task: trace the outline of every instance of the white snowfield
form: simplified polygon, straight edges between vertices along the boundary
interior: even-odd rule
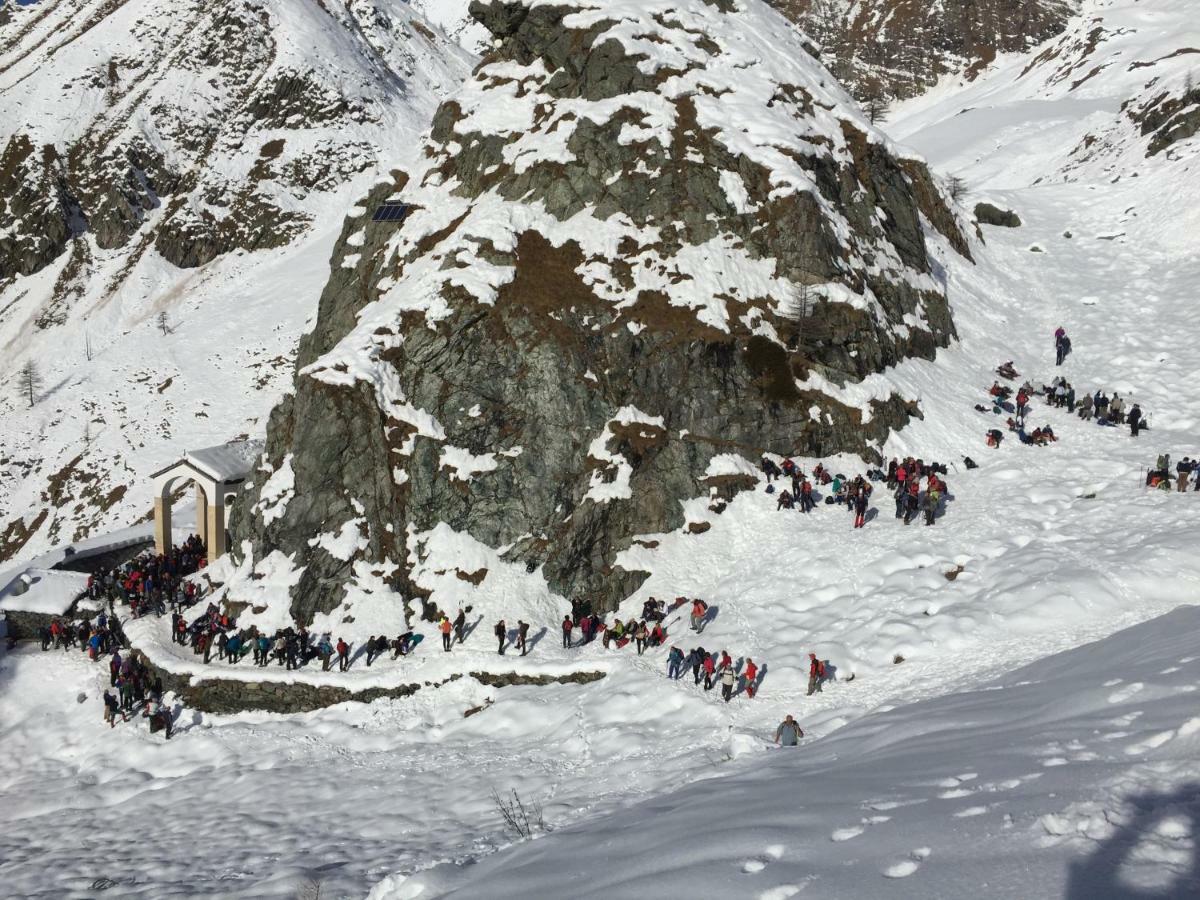
[[[726,703],[685,679],[667,682],[663,651],[562,650],[557,625],[567,605],[534,573],[501,565],[493,551],[445,528],[407,536],[432,601],[451,611],[470,603],[483,619],[464,647],[443,655],[431,626],[417,655],[351,679],[499,668],[550,672],[605,667],[606,677],[594,683],[493,689],[466,677],[408,698],[292,716],[211,716],[184,709],[169,744],[138,723],[104,727],[98,698],[108,674],[76,653],[42,654],[27,645],[0,658],[0,884],[15,897],[293,897],[319,879],[323,897],[430,898],[722,896],[774,900],[807,895],[842,900],[882,897],[1160,898],[1197,896],[1200,652],[1195,647],[1200,618],[1200,493],[1147,492],[1143,472],[1159,453],[1200,456],[1200,363],[1193,287],[1200,282],[1200,144],[1191,137],[1148,159],[1148,139],[1120,108],[1158,89],[1182,94],[1198,38],[1186,0],[1089,0],[1068,34],[1025,57],[1002,59],[974,85],[947,84],[893,114],[888,130],[967,183],[966,208],[984,197],[1021,215],[1020,229],[984,228],[974,267],[939,249],[961,340],[932,362],[910,362],[885,374],[904,395],[919,398],[924,415],[883,447],[885,455],[914,453],[949,465],[947,509],[934,527],[899,524],[882,490],[862,531],[843,510],[775,511],[775,495],[747,491],[718,516],[701,496],[686,508],[688,520],[711,523],[703,534],[647,535],[622,561],[651,575],[621,613],[635,615],[646,597],[704,596],[716,615],[698,639],[676,613],[669,616],[670,641],[752,658],[764,674],[758,697]],[[1051,424],[1059,438],[1053,445],[984,447],[984,432],[1003,418],[973,410],[1007,359],[1037,386],[1061,372],[1082,392],[1103,388],[1142,403],[1152,427],[1137,438],[1032,402],[1030,425]],[[490,793],[513,790],[542,806],[553,833],[512,849]],[[500,617],[548,630],[525,660],[495,656],[491,626]],[[812,699],[803,694],[808,651],[832,662],[838,678]],[[769,743],[785,714],[794,713],[808,734],[801,748],[777,751]],[[1051,335],[1060,324],[1071,334],[1075,353],[1055,368]],[[289,573],[286,559],[255,584],[279,597]],[[753,461],[721,460],[711,474],[744,474]],[[839,458],[833,468],[853,475],[862,464]],[[1098,25],[1109,37],[1088,45]]]
[[[758,746],[734,764],[735,775],[707,780],[461,868],[444,867],[410,879],[395,876],[375,887],[370,900],[427,897],[465,898],[719,896],[780,900],[799,894],[842,900],[877,897],[1183,898],[1200,894],[1200,875],[1194,867],[1200,812],[1200,709],[1197,705],[1200,657],[1195,641],[1200,611],[1192,606],[1098,642],[1045,659],[973,690],[873,714],[823,739],[793,748]]]

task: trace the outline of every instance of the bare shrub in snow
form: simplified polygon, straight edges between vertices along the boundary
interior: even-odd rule
[[[493,799],[497,810],[500,814],[507,831],[519,839],[526,839],[532,837],[534,833],[543,833],[549,830],[544,820],[542,805],[537,802],[525,803],[516,790],[512,789],[509,796],[502,796],[493,789]]]
[[[321,900],[322,894],[322,879],[311,877],[306,877],[301,883],[295,895],[295,900]]]

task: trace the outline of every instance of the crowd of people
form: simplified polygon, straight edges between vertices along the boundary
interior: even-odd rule
[[[1064,409],[1085,421],[1092,421],[1101,426],[1117,426],[1128,425],[1132,436],[1136,437],[1147,427],[1145,414],[1137,402],[1130,404],[1115,391],[1111,398],[1102,390],[1081,394],[1064,376],[1056,376],[1049,385],[1045,384],[1038,390],[1027,380],[1017,389],[994,380],[989,392],[989,403],[975,405],[977,411],[1009,416],[1005,422],[1009,433],[1014,433],[1023,444],[1045,446],[1058,440],[1053,428],[1047,424],[1028,431],[1027,420],[1032,397],[1040,395],[1048,407]],[[1055,331],[1056,364],[1060,366],[1071,351],[1070,339],[1061,327]],[[1015,382],[1020,376],[1011,360],[999,365],[996,372],[1001,379]],[[985,437],[988,447],[999,448],[1005,435],[999,428],[987,430]]]
[[[782,489],[777,500],[777,509],[795,509],[798,502],[801,512],[808,513],[815,508],[814,484],[829,488],[823,503],[840,506],[854,514],[854,528],[863,528],[867,521],[875,483],[883,482],[893,493],[896,504],[896,518],[902,519],[906,525],[924,508],[926,525],[933,525],[942,507],[946,492],[945,482],[938,476],[947,474],[946,467],[936,462],[927,464],[922,460],[910,457],[903,460],[891,458],[886,472],[876,468],[850,478],[840,473],[831,473],[820,461],[813,467],[812,481],[790,457],[778,464],[767,455],[762,455],[761,466],[768,483],[767,492],[775,492],[774,480],[790,479],[793,490]],[[921,478],[928,480],[923,489]],[[973,461],[968,461],[968,467],[974,467]]]
[[[173,547],[165,554],[144,553],[118,566],[89,575],[86,591],[87,597],[93,601],[107,602],[110,613],[114,610],[114,603],[119,602],[129,605],[131,617],[136,618],[151,612],[163,617],[169,606],[173,609],[191,605],[196,601],[198,590],[194,582],[184,580],[207,565],[206,549],[202,540],[193,534],[182,545]]]

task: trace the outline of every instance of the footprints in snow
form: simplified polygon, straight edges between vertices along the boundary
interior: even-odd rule
[[[1144,689],[1144,684],[1140,682],[1133,682],[1115,691],[1109,695],[1107,699],[1109,704],[1119,704],[1127,701]],[[1110,682],[1106,682],[1104,686],[1107,687],[1121,683],[1119,679]]]
[[[742,865],[742,871],[747,874],[755,874],[764,870],[772,861],[779,860],[783,856],[785,849],[784,845],[773,844],[764,848],[762,855],[744,861]],[[803,885],[791,884],[782,884],[764,890],[757,894],[757,900],[787,900],[802,891]]]
[[[884,869],[882,873],[885,877],[895,879],[908,877],[915,873],[919,868],[922,862],[930,856],[932,852],[931,848],[923,847],[913,850],[908,859],[896,862]]]
[[[768,845],[764,850],[762,856],[749,859],[744,861],[742,867],[742,871],[747,874],[754,874],[763,870],[772,861],[780,859],[784,852],[785,848],[781,845]]]
[[[836,830],[831,834],[830,839],[835,842],[842,842],[853,839],[864,833],[867,827],[884,823],[890,821],[891,817],[884,815],[877,815],[861,818],[861,825],[850,826]]]

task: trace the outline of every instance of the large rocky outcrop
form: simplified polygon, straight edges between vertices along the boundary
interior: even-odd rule
[[[974,74],[1002,53],[1022,52],[1062,32],[1078,5],[1077,0],[970,0],[966,2],[931,2],[927,0],[768,0],[807,30],[822,46],[827,64],[837,77],[863,99],[910,98],[924,92],[946,74]]]
[[[423,535],[443,522],[536,569],[562,594],[609,609],[645,577],[614,566],[615,555],[637,535],[675,529],[685,523],[680,501],[706,493],[733,453],[753,461],[761,450],[819,456],[844,451],[867,454],[916,410],[883,387],[877,374],[909,357],[931,358],[955,331],[926,241],[935,228],[967,254],[958,223],[920,161],[902,158],[804,49],[802,36],[759,1],[524,2],[472,4],[497,43],[459,95],[441,106],[419,163],[378,188],[346,222],[314,329],[302,343],[294,392],[272,414],[262,476],[233,528],[256,560],[290,560],[292,614],[301,619],[336,610],[364,579],[384,578],[405,596],[422,591],[410,573],[420,561]],[[390,195],[410,206],[404,224],[371,222],[371,212]],[[873,400],[851,405],[838,386],[873,379]]]

